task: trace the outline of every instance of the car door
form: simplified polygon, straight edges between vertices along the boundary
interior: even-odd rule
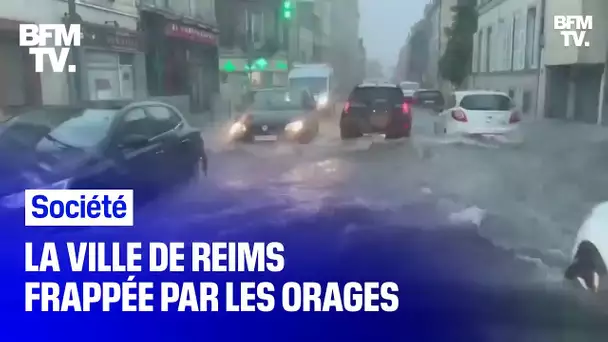
[[[184,149],[178,131],[183,122],[182,118],[170,108],[161,104],[156,105],[149,105],[144,108],[151,119],[154,133],[154,139],[163,145],[163,163],[162,167],[159,171],[163,173],[163,178],[165,181],[165,185],[170,186],[176,184],[183,179],[183,175],[186,171],[185,161],[187,157],[183,154]]]
[[[140,198],[155,194],[160,188],[160,180],[163,176],[160,170],[164,163],[164,151],[162,143],[154,140],[155,133],[152,129],[153,123],[151,119],[141,107],[137,107],[129,110],[120,120],[110,142],[110,149],[112,150],[118,165],[118,170],[120,181],[126,188],[133,188]],[[124,144],[128,137],[139,136],[148,139],[147,143],[142,143],[141,146],[128,146]]]
[[[445,110],[440,112],[439,116],[435,122],[434,126],[434,130],[436,134],[441,134],[446,133],[448,122],[451,118],[452,110],[456,107],[457,101],[455,94],[451,94],[448,99],[445,105]]]

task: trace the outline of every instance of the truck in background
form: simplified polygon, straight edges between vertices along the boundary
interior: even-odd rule
[[[288,75],[288,87],[290,93],[296,92],[307,91],[312,94],[317,104],[317,110],[321,113],[327,115],[332,115],[336,101],[334,92],[335,88],[334,69],[328,64],[304,64],[294,63],[293,68]]]

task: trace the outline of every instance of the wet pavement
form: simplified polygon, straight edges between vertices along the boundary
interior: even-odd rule
[[[270,143],[244,146],[230,146],[221,139],[223,127],[206,130],[205,136],[210,154],[210,174],[205,183],[179,192],[162,204],[165,216],[178,217],[180,222],[156,219],[159,228],[170,224],[177,239],[188,236],[194,227],[216,229],[217,237],[222,239],[264,226],[288,228],[306,222],[311,228],[302,239],[325,253],[336,253],[353,249],[378,251],[388,247],[380,241],[387,239],[405,254],[394,263],[406,263],[422,256],[433,260],[435,277],[457,284],[474,284],[493,293],[518,292],[517,300],[530,303],[526,335],[513,335],[513,326],[494,326],[489,333],[493,340],[543,341],[557,331],[563,336],[579,336],[579,327],[571,331],[565,325],[587,319],[570,311],[572,306],[559,301],[583,301],[586,308],[597,301],[572,292],[562,281],[578,226],[593,205],[605,199],[607,161],[602,156],[608,153],[608,133],[591,126],[545,121],[523,122],[520,134],[500,139],[484,137],[469,138],[437,136],[433,134],[433,115],[423,111],[416,111],[412,138],[388,142],[380,137],[366,137],[351,143],[340,142],[335,118],[322,124],[320,136],[311,145],[295,146]],[[313,230],[317,220],[320,227],[332,222],[332,233]],[[608,331],[580,328],[584,332],[605,336]],[[545,314],[556,314],[553,323],[541,323]],[[159,210],[153,206],[145,210],[153,217]],[[606,308],[605,303],[597,306],[601,312]]]

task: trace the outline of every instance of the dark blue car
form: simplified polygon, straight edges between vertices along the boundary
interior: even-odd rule
[[[23,206],[23,190],[29,188],[59,189],[78,188],[116,189],[123,188],[134,189],[139,199],[160,194],[164,190],[197,177],[207,172],[207,159],[201,132],[188,124],[181,113],[175,107],[159,102],[138,102],[120,106],[52,107],[28,110],[3,123],[0,129],[0,208],[17,209]]]

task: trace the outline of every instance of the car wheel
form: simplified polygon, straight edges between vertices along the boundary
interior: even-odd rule
[[[402,132],[395,134],[396,133],[386,134],[386,139],[388,140],[392,140],[406,138],[410,137],[410,132],[408,131],[404,132]]]
[[[297,142],[300,144],[310,144],[314,139],[316,135],[312,132],[308,132],[310,133],[307,133],[298,138]]]
[[[440,127],[439,123],[435,122],[434,123],[433,127],[434,131],[434,134],[438,135],[442,133]]]
[[[575,258],[573,262],[566,271],[565,278],[573,282],[585,290],[591,292],[598,292],[602,287],[602,281],[606,277],[607,271],[606,266],[594,245],[588,242],[583,242],[579,247]]]
[[[346,128],[341,128],[340,131],[340,136],[342,140],[350,140],[358,138],[362,135],[360,134],[356,134],[354,133],[350,130]]]

